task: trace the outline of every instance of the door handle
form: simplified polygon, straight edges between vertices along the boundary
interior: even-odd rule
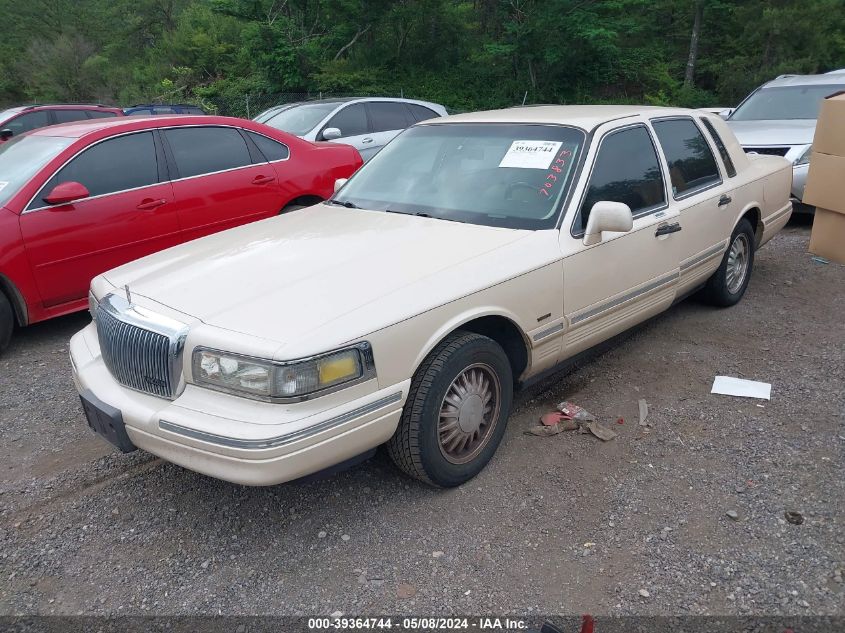
[[[141,210],[152,210],[166,204],[167,201],[164,199],[151,199],[147,198],[137,205],[136,209]]]
[[[276,179],[271,176],[266,176],[260,175],[255,177],[252,181],[252,185],[260,185],[267,184],[274,181]]]
[[[680,223],[674,223],[670,224],[666,224],[660,225],[657,229],[655,233],[655,237],[657,237],[681,231],[682,229]]]
[[[374,142],[373,141],[373,138],[369,137],[363,138],[361,142],[365,144]]]
[[[718,204],[719,207],[725,206],[731,203],[733,199],[729,196],[725,194],[723,194],[720,198]]]

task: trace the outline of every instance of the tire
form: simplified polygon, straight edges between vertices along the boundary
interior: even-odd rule
[[[292,204],[283,208],[279,213],[280,215],[306,208],[309,205]]]
[[[715,306],[726,307],[734,305],[740,301],[746,290],[753,270],[754,256],[755,233],[749,221],[743,217],[736,227],[731,237],[728,248],[717,271],[713,274],[706,284],[703,295],[706,301]],[[735,264],[738,253],[741,249],[745,261],[741,281],[737,281]]]
[[[437,487],[456,487],[475,477],[487,464],[495,452],[504,434],[513,398],[513,379],[510,363],[502,348],[489,337],[457,330],[436,346],[423,362],[413,377],[408,398],[397,430],[387,444],[388,453],[397,467],[410,476]],[[457,398],[462,399],[460,408],[451,403]]]
[[[14,327],[15,322],[14,313],[11,305],[6,296],[0,291],[0,353],[9,345]]]

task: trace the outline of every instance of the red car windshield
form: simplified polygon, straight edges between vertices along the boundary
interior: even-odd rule
[[[23,135],[0,145],[0,206],[4,204],[41,169],[53,158],[72,143],[75,139],[63,137]]]

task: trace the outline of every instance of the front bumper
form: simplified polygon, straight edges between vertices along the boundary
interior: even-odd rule
[[[397,427],[411,380],[363,394],[363,389],[350,388],[352,399],[340,404],[334,398],[329,408],[319,399],[288,405],[264,403],[188,385],[179,397],[171,401],[127,389],[115,381],[100,356],[95,326],[91,324],[71,339],[70,353],[76,387],[81,392],[88,390],[101,401],[121,411],[132,444],[168,461],[216,478],[247,485],[274,485],[312,474],[353,458],[387,441]]]
[[[809,164],[804,164],[802,165],[793,165],[793,179],[791,193],[792,196],[795,201],[800,202],[803,200],[805,187],[809,168]]]

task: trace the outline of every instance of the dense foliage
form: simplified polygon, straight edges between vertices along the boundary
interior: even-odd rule
[[[63,101],[96,101],[126,104],[142,101],[200,101],[208,105],[273,93],[323,93],[401,94],[437,101],[460,110],[528,103],[617,102],[719,106],[734,104],[758,83],[782,73],[810,73],[845,67],[845,3],[841,0],[145,0],[0,0],[5,27],[0,44],[0,102]]]

